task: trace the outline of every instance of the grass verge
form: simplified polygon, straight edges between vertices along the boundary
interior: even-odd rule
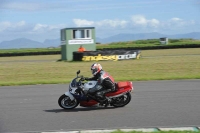
[[[138,60],[109,61],[102,61],[100,62],[104,70],[109,72],[113,76],[116,81],[123,81],[127,80],[134,81],[157,80],[187,79],[200,79],[200,48],[184,49],[168,50],[148,50],[142,51],[142,56],[145,57]],[[87,77],[91,77],[90,67],[93,62],[55,62],[61,57],[57,55],[51,56],[45,55],[47,56],[42,56],[4,57],[0,57],[0,86],[18,85],[41,84],[46,84],[69,83],[75,76],[77,70],[81,70],[81,74]],[[32,61],[27,60],[31,59]],[[48,61],[41,61],[46,60]]]

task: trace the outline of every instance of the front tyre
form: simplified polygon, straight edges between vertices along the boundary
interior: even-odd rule
[[[76,99],[72,100],[71,100],[69,96],[67,96],[64,94],[61,96],[60,97],[58,100],[58,103],[61,108],[66,109],[72,109],[78,106],[79,104],[79,103]]]
[[[122,107],[128,104],[131,100],[131,96],[130,92],[126,93],[125,95],[118,97],[113,101],[112,105],[115,107]]]

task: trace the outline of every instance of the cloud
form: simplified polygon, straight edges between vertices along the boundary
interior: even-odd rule
[[[65,28],[68,26],[64,24],[50,25],[43,24],[37,23],[39,24],[35,24],[30,31],[31,34],[37,33],[41,34],[42,33],[46,34],[44,33],[48,34],[50,32],[58,32],[61,30],[59,29]]]
[[[144,17],[146,16],[140,15],[133,15],[131,18],[131,22],[133,25],[134,26],[148,27],[146,26],[155,28],[159,27],[160,23],[160,21],[156,19],[149,19],[149,20]]]
[[[115,28],[124,27],[126,26],[128,22],[124,20],[113,20],[107,19],[99,21],[90,21],[83,19],[73,19],[74,24],[79,27],[82,26],[93,26],[102,27],[106,26],[107,27],[111,27]]]
[[[159,27],[160,23],[160,21],[156,19],[153,19],[149,21],[149,25],[152,27],[156,28]]]
[[[182,21],[182,19],[178,18],[171,18],[170,20],[171,22],[175,22]]]
[[[134,25],[141,25],[146,26],[147,25],[147,21],[145,17],[141,15],[135,15],[131,17],[131,19]]]
[[[57,30],[59,31],[61,28],[65,28],[67,26],[64,24],[51,25],[36,23],[38,24],[28,24],[24,21],[20,21],[15,23],[12,23],[8,21],[2,21],[4,22],[0,22],[0,33],[2,32],[6,33],[15,32],[22,33],[20,32],[33,33],[45,33]]]
[[[0,22],[0,32],[5,30],[7,28],[11,26],[11,23],[7,21],[3,21],[5,22]]]
[[[176,18],[171,18],[168,22],[168,23],[175,24],[179,24],[181,26],[193,24],[195,24],[195,22],[196,21],[192,20],[187,21],[180,18],[174,17]]]
[[[121,28],[126,27],[128,22],[124,20],[111,20],[108,19],[98,22],[97,23],[98,26],[109,26],[114,28],[118,28],[116,27]]]
[[[122,33],[132,33],[153,32],[158,32],[168,34],[166,33],[171,33],[192,32],[192,30],[196,30],[195,26],[199,27],[198,23],[197,23],[193,20],[185,20],[181,18],[176,17],[163,21],[165,20],[160,20],[153,18],[146,18],[145,16],[141,15],[134,15],[129,18],[125,20],[113,19],[106,19],[98,21],[89,20],[85,19],[77,19],[77,18],[72,20],[73,23],[69,25],[65,24],[56,24],[52,25],[39,23],[31,24],[24,21],[20,21],[15,23],[14,22],[4,21],[0,22],[0,40],[5,40],[5,38],[8,38],[25,37],[29,36],[29,38],[34,38],[42,40],[42,39],[59,38],[60,33],[60,29],[68,27],[95,27],[97,32],[97,36],[102,36],[106,37],[117,34]]]
[[[27,38],[38,41],[43,41],[46,39],[55,39],[59,38],[60,33],[60,29],[68,27],[67,26],[66,24],[62,24],[50,25],[38,23],[34,24],[31,24],[24,21],[20,21],[15,23],[7,21],[3,21],[5,22],[0,22],[0,42],[6,40],[10,40],[18,38]]]
[[[158,32],[168,34],[174,34],[192,32],[194,29],[194,25],[198,26],[198,24],[193,20],[185,20],[181,18],[176,17],[168,19],[169,20],[159,20],[155,18],[150,18],[150,19],[142,15],[134,15],[129,18],[130,19],[122,20],[112,19],[108,19],[97,21],[88,20],[84,19],[74,19],[73,21],[75,26],[81,27],[82,26],[91,26],[96,28],[97,34],[98,35],[104,36],[104,37],[113,35],[121,33],[133,33],[152,32]]]
[[[73,21],[75,24],[75,25],[79,27],[84,26],[94,26],[95,21],[94,23],[94,21],[90,21],[83,19],[73,19]]]
[[[192,20],[187,21],[180,18],[175,17],[173,18],[172,18],[163,24],[169,28],[173,28],[177,29],[180,28],[184,28],[186,26],[191,26],[195,24],[195,22],[196,21]]]
[[[33,27],[32,32],[46,32],[54,29],[55,28],[49,25],[43,24],[37,24]]]
[[[126,20],[112,19],[108,19],[97,21],[91,21],[84,19],[73,19],[75,26],[82,27],[87,26],[91,26],[96,28],[98,32],[97,31],[98,36],[99,34],[103,35],[113,34],[111,35],[122,33],[131,33],[136,32],[134,33],[143,32],[148,32],[152,31],[153,32],[158,31],[160,26],[161,26],[161,22],[159,20],[152,18],[154,19],[148,19],[144,16],[140,15],[133,15],[135,16],[130,16],[132,17]],[[100,33],[100,32],[104,32],[105,33]]]
[[[102,29],[106,30],[107,29],[119,29],[124,30],[129,29],[148,30],[155,30],[172,29],[183,28],[186,26],[194,25],[196,24],[194,20],[191,20],[187,21],[177,17],[175,17],[165,21],[161,21],[157,19],[153,18],[152,19],[148,19],[144,16],[140,15],[132,15],[130,19],[124,20],[113,19],[108,19],[97,21],[88,20],[84,19],[73,19],[73,24],[71,25],[62,24],[50,25],[38,23],[34,24],[29,24],[24,21],[21,21],[14,23],[7,21],[0,22],[0,32],[18,32],[37,33],[45,33],[53,31],[58,31],[63,28],[72,26],[72,27],[76,26],[77,27],[95,27],[101,30]]]
[[[24,29],[26,24],[26,22],[25,21],[21,21],[16,23],[12,23],[8,21],[2,21],[4,22],[0,22],[0,32],[5,31],[15,31],[13,32],[18,31],[20,31]]]
[[[116,19],[112,20],[113,19],[108,19],[97,21],[88,20],[84,19],[74,19],[72,20],[74,24],[70,25],[73,26],[82,27],[87,26],[85,27],[90,27],[90,26],[99,28],[104,29],[110,28],[115,29],[138,28],[149,29],[156,29],[164,27],[171,27],[175,28],[176,26],[181,27],[188,26],[186,25],[191,25],[195,24],[195,21],[194,20],[186,21],[180,18],[175,17],[170,19],[166,21],[161,21],[157,19],[153,18],[152,19],[148,19],[144,16],[140,15],[132,15],[130,19],[124,20],[120,20]],[[40,32],[47,32],[55,30],[59,30],[62,28],[64,28],[68,26],[66,24],[62,24],[50,25],[38,23],[36,24],[28,24],[24,21],[20,21],[16,23],[12,23],[8,21],[3,21],[5,22],[0,22],[0,32],[5,31],[7,31],[12,29],[12,31],[16,31],[20,29],[29,30],[29,32],[35,32],[33,33]]]

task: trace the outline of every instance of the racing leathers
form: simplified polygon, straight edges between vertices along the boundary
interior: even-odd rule
[[[108,102],[108,100],[105,96],[106,93],[113,91],[115,91],[115,83],[113,77],[106,72],[102,70],[93,77],[89,78],[85,78],[85,80],[93,80],[97,81],[97,83],[94,87],[89,90],[89,94],[92,94],[93,95],[102,103]]]

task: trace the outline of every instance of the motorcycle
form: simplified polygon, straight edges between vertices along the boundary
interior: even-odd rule
[[[77,76],[73,79],[69,85],[69,89],[65,94],[61,95],[58,101],[59,106],[64,109],[73,109],[77,107],[79,105],[83,107],[99,106],[103,106],[99,100],[94,96],[88,93],[89,89],[93,88],[97,83],[97,81],[91,81],[85,82],[84,83],[85,79],[83,76],[79,76],[80,72],[80,70],[76,72]],[[128,81],[123,81],[125,82],[117,82],[115,83],[116,87],[115,91],[110,92],[105,94],[106,97],[111,101],[109,105],[111,106],[118,107],[122,107],[128,104],[131,100],[131,93],[134,90],[132,82]]]

